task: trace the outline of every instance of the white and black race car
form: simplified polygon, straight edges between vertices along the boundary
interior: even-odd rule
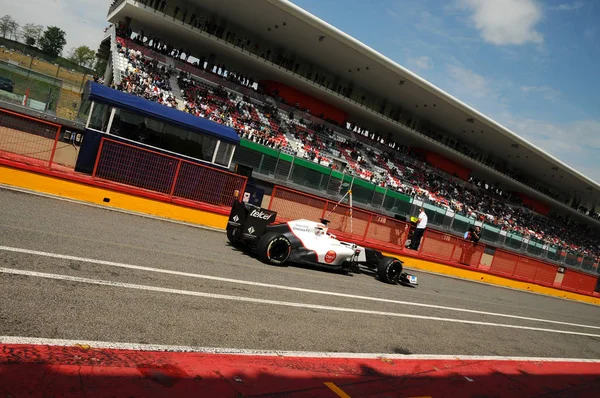
[[[232,245],[249,252],[255,253],[260,260],[266,263],[275,265],[294,264],[305,264],[352,273],[359,273],[361,265],[376,273],[379,280],[392,284],[400,283],[417,285],[417,277],[403,272],[403,262],[395,258],[385,256],[379,251],[357,245],[353,243],[340,241],[328,231],[329,220],[323,219],[318,222],[302,219],[281,223],[275,223],[277,213],[249,204],[236,201],[232,208],[227,227],[227,236]]]

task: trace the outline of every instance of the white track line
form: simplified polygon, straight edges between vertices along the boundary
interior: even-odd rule
[[[485,356],[451,355],[433,355],[369,353],[318,352],[296,351],[262,350],[222,348],[167,345],[144,344],[130,343],[93,341],[26,337],[14,336],[0,336],[0,345],[33,345],[66,347],[75,346],[88,346],[93,349],[104,349],[173,352],[183,352],[216,354],[293,357],[316,358],[378,359],[383,358],[409,360],[454,360],[477,361],[524,361],[547,362],[567,362],[600,363],[600,359],[562,358],[527,357]]]
[[[390,312],[327,306],[294,302],[281,301],[238,296],[217,294],[159,287],[102,280],[39,272],[5,268],[0,268],[0,273],[27,276],[97,285],[131,289],[205,298],[271,305],[308,309],[313,309],[340,312],[403,318],[407,318],[476,325],[545,332],[560,334],[594,337],[600,338],[600,334],[587,333],[543,328],[467,320]]]
[[[586,325],[545,319],[482,311],[437,305],[365,296],[309,289],[280,285],[226,278],[193,273],[148,267],[94,259],[80,257],[4,246],[0,246],[0,251],[5,251],[47,257],[115,267],[134,270],[189,277],[208,280],[284,290],[323,295],[395,304],[409,306],[429,308],[475,314],[508,318],[552,324],[594,329],[600,330],[600,326]]]

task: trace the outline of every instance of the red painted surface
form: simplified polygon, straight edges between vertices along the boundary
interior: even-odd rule
[[[461,179],[467,181],[471,173],[471,170],[452,161],[434,152],[427,151],[425,156],[425,160],[434,167],[444,171]]]
[[[304,397],[337,397],[324,383],[332,382],[350,397],[464,397],[477,396],[510,397],[551,396],[594,397],[600,388],[600,363],[485,360],[354,359],[334,358],[313,358],[161,352],[28,345],[0,345],[0,397],[42,397],[49,396],[72,397],[183,397],[196,396],[225,397],[269,396]]]
[[[260,82],[264,87],[266,92],[270,95],[273,91],[277,90],[280,96],[285,99],[286,102],[292,106],[298,103],[301,109],[308,108],[312,115],[318,116],[322,114],[324,118],[336,121],[340,124],[344,124],[348,118],[348,114],[332,105],[320,100],[282,83],[273,81],[262,81]]]
[[[534,210],[534,211],[543,215],[547,215],[550,213],[551,207],[537,200],[531,198],[521,193],[514,193],[519,197],[520,197],[524,205]]]

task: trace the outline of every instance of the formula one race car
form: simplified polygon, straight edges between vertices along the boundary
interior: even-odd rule
[[[353,243],[345,242],[339,240],[328,232],[329,220],[323,219],[318,222],[302,219],[281,223],[274,223],[278,213],[249,204],[236,201],[232,207],[227,228],[227,236],[231,244],[245,251],[255,253],[260,260],[268,264],[281,265],[289,263],[313,265],[341,271],[348,273],[359,273],[361,265],[366,267],[375,272],[379,280],[392,284],[402,283],[417,285],[417,277],[403,272],[403,262],[395,258],[385,256],[379,251],[359,246]]]

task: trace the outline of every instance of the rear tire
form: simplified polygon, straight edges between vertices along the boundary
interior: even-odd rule
[[[402,272],[402,262],[394,258],[389,257],[385,257],[378,263],[377,273],[379,280],[386,283],[391,284],[397,284],[400,276]]]
[[[266,263],[274,265],[283,265],[288,259],[291,253],[292,247],[291,243],[288,238],[281,234],[273,233],[268,233],[261,237],[257,245],[257,255],[260,260]]]

